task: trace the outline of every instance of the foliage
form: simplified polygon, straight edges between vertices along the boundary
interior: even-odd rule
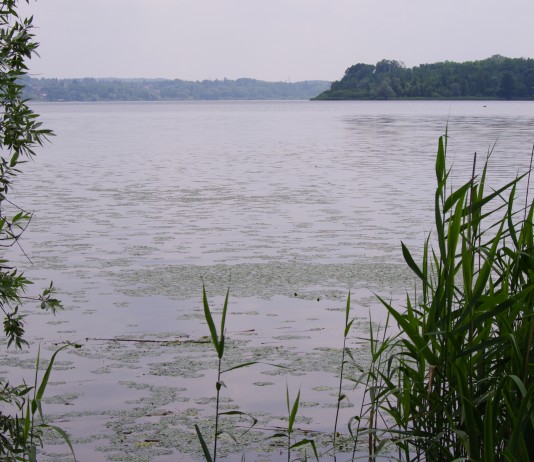
[[[342,401],[348,397],[343,392],[343,385],[345,366],[347,362],[346,357],[348,356],[353,362],[354,359],[350,349],[346,345],[349,332],[355,319],[350,319],[351,302],[350,299],[350,292],[349,290],[345,310],[345,321],[342,352],[340,369],[339,386],[337,396],[336,412],[333,433],[333,450],[335,455],[336,449],[336,442],[338,434],[338,426],[339,414]]]
[[[286,439],[287,442],[286,446],[287,450],[287,462],[291,462],[291,450],[300,447],[308,445],[312,447],[314,455],[317,461],[319,461],[319,456],[314,439],[304,438],[293,443],[292,442],[292,438],[294,427],[299,407],[300,399],[300,389],[292,405],[289,396],[289,388],[286,384],[286,403],[288,415],[288,420],[287,429],[283,432],[277,432],[269,438],[281,438]]]
[[[402,243],[402,252],[408,266],[419,281],[414,297],[407,296],[405,308],[399,309],[379,297],[388,312],[385,328],[375,328],[370,320],[370,343],[371,364],[368,372],[357,366],[360,377],[345,377],[344,367],[353,356],[346,342],[352,327],[350,292],[346,301],[337,404],[332,441],[334,447],[321,455],[336,460],[337,445],[343,450],[342,458],[349,458],[345,444],[336,444],[340,403],[346,398],[342,386],[346,379],[365,386],[360,412],[348,421],[348,431],[353,441],[352,460],[361,458],[361,443],[366,442],[367,459],[418,461],[426,460],[451,461],[465,460],[491,462],[534,459],[534,341],[534,205],[528,198],[530,171],[489,192],[487,182],[489,155],[480,173],[476,175],[476,154],[471,178],[456,189],[452,188],[446,156],[448,133],[440,138],[436,160],[435,236],[429,235],[423,247],[423,261],[419,267],[406,246]],[[221,380],[221,362],[224,352],[228,291],[222,311],[221,324],[218,332],[203,288],[204,314],[219,361],[216,386],[217,400],[213,458],[198,426],[194,426],[206,461],[216,460],[219,431],[219,391],[224,384]],[[292,402],[286,385],[287,428],[277,428],[271,438],[285,440],[288,462],[294,449],[310,445],[316,459],[320,459],[315,440],[304,438],[295,442],[295,424],[300,404],[300,390]],[[518,204],[519,189],[526,192],[525,203]],[[389,334],[390,320],[397,324],[396,335]],[[246,363],[227,370],[250,365]]]
[[[413,298],[407,297],[405,310],[400,310],[381,300],[402,333],[384,339],[374,360],[374,375],[367,431],[373,441],[371,449],[388,441],[397,447],[399,460],[431,460],[448,461],[459,460],[488,461],[534,460],[534,276],[534,206],[526,198],[524,207],[516,206],[516,191],[528,176],[520,176],[497,190],[486,194],[487,160],[479,176],[475,176],[475,164],[471,179],[456,190],[451,190],[446,160],[447,135],[440,138],[436,164],[437,187],[435,195],[435,248],[428,237],[424,247],[422,266],[418,266],[409,250],[403,244],[402,249],[407,264],[420,281],[421,291]],[[379,416],[386,427],[381,429],[377,422]]]
[[[407,69],[402,62],[390,60],[383,60],[374,65],[356,64],[348,68],[340,81],[333,82],[330,89],[320,94],[315,99],[330,99],[334,100],[355,99],[395,99],[399,98],[430,99],[534,99],[534,59],[508,58],[499,55],[495,55],[485,60],[457,63],[448,61],[430,64],[424,64]]]
[[[17,0],[2,0],[0,4],[0,153],[0,248],[4,250],[18,244],[31,219],[30,213],[18,207],[7,198],[15,178],[20,172],[20,165],[35,155],[34,148],[41,145],[52,134],[50,130],[42,128],[37,115],[28,106],[22,95],[21,79],[27,72],[26,62],[32,55],[38,46],[32,33],[32,18],[20,19],[17,13]],[[43,422],[41,403],[55,358],[61,348],[53,354],[40,384],[38,383],[39,357],[37,361],[34,387],[25,385],[13,386],[4,381],[0,382],[0,460],[36,460],[37,447],[41,444],[42,428],[53,428]],[[60,302],[54,298],[54,288],[52,284],[36,297],[25,296],[26,288],[32,283],[2,256],[0,260],[0,309],[3,314],[3,328],[8,348],[12,345],[19,349],[26,345],[24,315],[21,310],[23,300],[32,300],[39,303],[41,308],[53,311],[61,307]],[[67,437],[61,429],[53,427],[61,436]],[[40,423],[35,422],[37,415],[40,419]]]
[[[26,96],[39,101],[155,101],[178,100],[262,100],[285,99],[310,99],[329,87],[330,82],[324,81],[307,81],[291,83],[287,82],[268,82],[245,78],[234,80],[225,79],[221,80],[186,81],[177,79],[173,80],[163,79],[97,79],[93,78],[73,79],[34,78],[26,77],[24,80]]]
[[[217,366],[216,397],[215,420],[215,426],[213,440],[213,451],[211,455],[203,435],[198,425],[195,425],[196,434],[200,442],[204,457],[207,462],[216,462],[219,437],[222,433],[219,429],[219,420],[221,416],[245,416],[251,419],[252,423],[251,428],[257,423],[257,419],[243,412],[234,410],[225,412],[220,412],[220,394],[221,388],[226,386],[222,379],[222,374],[255,364],[255,361],[239,364],[222,371],[222,367],[226,341],[225,330],[226,316],[228,307],[229,289],[227,290],[222,311],[219,330],[220,334],[217,331],[209,305],[206,293],[205,286],[203,286],[203,306],[205,319],[209,329],[211,342],[217,354],[218,361]],[[229,435],[232,439],[236,440],[235,436],[229,433]]]

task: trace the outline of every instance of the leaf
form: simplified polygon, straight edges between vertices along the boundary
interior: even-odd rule
[[[211,336],[212,343],[216,350],[219,354],[219,344],[217,332],[213,320],[209,306],[208,302],[205,288],[204,283],[202,288],[203,292],[203,305],[205,318],[209,328]]]
[[[258,421],[255,417],[250,414],[244,412],[238,411],[227,411],[219,413],[219,415],[238,415],[247,417],[252,420],[252,423],[250,427],[244,432],[240,435],[242,436],[246,434],[249,431],[256,425]]]
[[[402,250],[404,258],[406,262],[410,268],[422,281],[426,283],[426,280],[423,274],[413,259],[408,249],[405,245],[405,244],[401,242]]]
[[[291,434],[298,410],[300,398],[300,389],[299,391],[296,398],[294,402],[289,416],[288,423],[288,433]]]
[[[221,374],[234,370],[241,368],[247,367],[258,363],[257,361],[251,361],[253,362],[249,362],[237,365],[222,371],[221,370]]]
[[[218,347],[216,346],[218,354],[219,359],[223,358],[224,352],[224,348],[225,328],[225,324],[228,304],[229,292],[229,288],[228,288],[226,293],[221,319],[220,329],[221,335],[220,333],[221,337]],[[215,334],[216,336],[216,331]]]
[[[351,304],[351,295],[350,290],[349,290],[347,298],[345,313],[345,330],[344,337],[347,337],[348,331],[350,330],[349,321],[350,310]]]
[[[36,396],[36,400],[40,401],[42,398],[49,380],[50,374],[56,357],[59,352],[70,346],[70,344],[66,344],[61,347],[55,351],[50,360],[40,385],[37,391]]]
[[[471,180],[465,184],[459,189],[453,192],[446,200],[443,209],[443,213],[447,213],[454,205],[458,201],[463,202],[466,193],[472,185]]]
[[[212,458],[210,454],[207,446],[200,430],[197,424],[195,424],[195,428],[197,435],[198,438],[201,445],[205,460],[208,462],[213,462]]]
[[[222,430],[217,433],[217,436],[219,436],[223,434],[224,434],[228,435],[236,444],[238,442],[236,437],[230,431],[226,430]]]
[[[344,334],[345,339],[347,337],[353,323],[355,319],[352,319],[346,326]]]
[[[440,135],[439,139],[437,156],[436,157],[436,175],[438,183],[442,182],[444,178],[445,172],[445,158],[444,137]]]
[[[310,439],[303,439],[299,441],[290,446],[289,449],[293,449],[304,445],[311,445],[315,456],[317,461],[319,461],[318,453],[316,448],[315,441]]]
[[[348,347],[345,347],[345,352],[350,358],[354,363],[355,361],[351,351]],[[359,366],[357,365],[355,366],[359,368]]]
[[[75,454],[72,444],[68,435],[63,429],[57,426],[52,425],[48,424],[42,424],[44,425],[39,425],[44,428],[49,428],[53,430],[60,435],[65,442],[69,447],[73,456],[74,460],[74,462],[77,460]]]

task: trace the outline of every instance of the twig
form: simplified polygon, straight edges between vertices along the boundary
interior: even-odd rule
[[[113,338],[86,338],[86,341],[102,341],[125,342],[150,343],[174,344],[179,343],[177,344],[184,343],[199,343],[201,344],[206,343],[210,343],[210,339],[206,338],[207,339],[201,339],[197,340],[193,339],[185,339],[165,340],[143,339],[135,339]]]

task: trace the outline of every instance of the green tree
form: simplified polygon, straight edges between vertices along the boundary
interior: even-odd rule
[[[376,65],[356,64],[347,69],[343,78],[339,81],[333,82],[330,90],[324,92],[313,99],[369,99],[393,97],[387,86],[395,93],[395,98],[491,98],[521,98],[532,99],[534,95],[534,59],[516,58],[507,58],[500,56],[494,56],[485,60],[460,63],[448,61],[430,64],[424,64],[408,69],[400,62],[389,60],[379,61]]]
[[[499,95],[507,99],[511,99],[514,93],[515,87],[515,80],[513,74],[508,71],[503,74],[500,82],[499,91]]]
[[[19,349],[26,345],[24,315],[21,308],[24,301],[37,301],[43,309],[54,311],[62,306],[53,296],[54,290],[52,284],[40,295],[33,297],[26,295],[26,287],[32,283],[5,258],[6,249],[18,243],[32,216],[7,198],[15,177],[20,173],[20,165],[35,155],[34,148],[42,144],[53,132],[42,127],[37,115],[28,106],[22,95],[23,86],[21,80],[27,71],[26,62],[35,52],[38,45],[32,33],[32,18],[22,19],[18,16],[18,0],[1,0],[0,5],[0,250],[4,252],[0,257],[0,309],[3,316],[3,327],[8,349],[11,345]],[[47,426],[42,420],[41,401],[56,354],[59,350],[51,358],[42,382],[33,386],[22,385],[14,386],[0,379],[0,460],[36,460],[37,447],[41,444],[42,429]],[[34,418],[38,412],[41,417],[40,423],[36,424]],[[36,376],[40,365],[38,356]],[[64,431],[55,428],[65,437]]]

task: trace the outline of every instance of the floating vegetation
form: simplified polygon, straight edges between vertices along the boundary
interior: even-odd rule
[[[234,265],[218,264],[208,266],[192,265],[179,265],[173,266],[155,265],[144,269],[126,270],[110,275],[123,293],[131,296],[162,295],[175,299],[192,299],[201,291],[201,277],[209,288],[212,295],[224,295],[230,274],[232,279],[232,297],[252,297],[269,298],[280,295],[291,296],[298,293],[297,298],[308,300],[326,299],[331,300],[344,300],[349,287],[371,289],[376,286],[382,288],[387,284],[388,288],[412,286],[415,280],[401,265],[394,263],[373,263],[365,262],[350,264],[313,264],[299,261],[294,263],[273,262],[251,263],[242,263]]]

